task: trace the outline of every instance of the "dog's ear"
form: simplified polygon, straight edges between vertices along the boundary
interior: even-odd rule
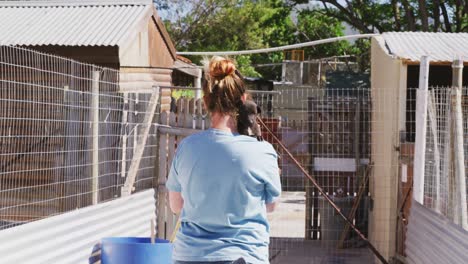
[[[256,114],[254,115],[258,114],[257,109],[258,111],[258,107],[257,105],[254,101],[250,100],[246,100],[244,103],[244,105],[248,114]]]

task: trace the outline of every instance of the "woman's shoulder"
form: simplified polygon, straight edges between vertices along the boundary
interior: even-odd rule
[[[208,131],[206,130],[202,130],[204,131],[197,132],[186,137],[182,139],[180,144],[190,144],[195,143],[198,141],[203,140],[208,137]]]
[[[276,154],[276,152],[272,144],[269,142],[265,140],[259,140],[255,137],[254,137],[242,135],[238,137],[240,142],[242,142],[249,146],[248,147],[249,151],[255,151],[255,150],[263,153],[267,153]]]

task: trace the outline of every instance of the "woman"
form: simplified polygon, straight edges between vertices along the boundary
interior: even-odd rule
[[[210,129],[186,138],[179,145],[171,167],[166,185],[169,190],[169,198],[171,210],[180,216],[181,226],[174,244],[173,258],[176,263],[234,263],[235,260],[244,259],[246,263],[259,264],[268,263],[269,227],[266,216],[267,211],[274,211],[275,199],[280,195],[281,189],[276,153],[270,143],[257,141],[254,137],[238,135],[236,118],[240,107],[246,99],[245,89],[242,77],[231,60],[216,56],[210,61],[206,81],[203,88],[205,105],[211,116],[211,125]]]

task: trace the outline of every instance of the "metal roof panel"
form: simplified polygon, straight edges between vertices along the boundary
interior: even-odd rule
[[[459,57],[466,61],[468,60],[468,33],[443,33],[421,32],[388,32],[381,35],[385,42],[388,53],[400,59],[418,62],[423,55],[428,55],[431,61],[438,62],[450,62]]]
[[[0,17],[2,17],[2,23],[0,23],[0,44],[5,45],[18,45],[31,46],[50,45],[73,46],[118,46],[123,44],[128,30],[135,30],[135,26],[142,20],[152,15],[152,5],[132,4],[125,5],[71,5],[57,6],[53,5],[47,6],[43,5],[37,6],[8,6],[0,5]]]

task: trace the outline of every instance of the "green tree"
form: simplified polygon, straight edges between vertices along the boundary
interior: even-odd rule
[[[173,2],[169,6],[170,17],[165,21],[169,32],[174,40],[177,50],[182,51],[207,51],[240,50],[267,48],[332,37],[342,36],[344,28],[340,19],[328,16],[319,8],[315,7],[310,10],[297,9],[297,4],[307,2],[303,0],[297,1],[267,0],[245,0],[241,1],[229,0],[198,0],[187,3],[181,8],[182,0],[165,0]],[[247,76],[257,76],[261,75],[267,78],[275,78],[267,68],[254,68],[251,64],[274,63],[283,61],[283,52],[273,52],[261,54],[247,55],[235,57],[242,72]],[[348,41],[306,48],[306,58],[315,58],[352,53],[353,49]],[[189,57],[194,63],[200,63],[201,57]]]
[[[308,42],[313,40],[336,37],[344,35],[344,26],[338,19],[325,15],[317,9],[312,9],[310,10],[304,10],[298,14],[297,29],[297,42]],[[332,43],[325,45],[321,45],[309,47],[305,49],[307,58],[314,58],[327,57],[345,54],[351,52],[351,44],[347,41],[341,41],[339,42]]]
[[[178,50],[205,51],[239,50],[256,49],[289,44],[295,41],[293,30],[294,26],[290,17],[291,11],[298,1],[288,2],[277,0],[258,1],[252,0],[237,1],[231,0],[199,0],[191,3],[190,12],[182,13],[177,6],[173,7],[171,19],[166,20],[166,26]],[[265,61],[280,61],[282,57],[280,53],[257,56],[246,55],[236,58],[240,67],[244,70],[246,75],[255,76],[259,75],[251,65],[251,62],[258,63]],[[199,63],[202,58],[196,57],[190,57],[195,63]]]
[[[378,0],[357,0],[353,1],[323,0],[321,1],[312,1],[321,3],[323,13],[328,16],[333,17],[347,23],[361,32],[366,33],[393,31],[411,31],[454,32],[468,32],[468,0],[403,0],[399,1],[395,0],[386,1]]]

